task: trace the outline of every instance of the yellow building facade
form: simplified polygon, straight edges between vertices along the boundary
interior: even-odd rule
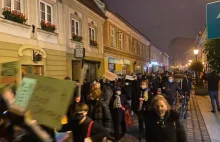
[[[84,47],[86,51],[85,64],[85,76],[89,79],[97,78],[102,75],[104,71],[103,60],[103,28],[105,17],[87,6],[89,5],[82,0],[23,0],[18,1],[14,0],[4,1],[6,0],[0,0],[0,11],[4,11],[6,9],[16,10],[18,12],[23,14],[28,20],[23,24],[10,20],[6,19],[2,13],[0,13],[0,63],[3,63],[15,61],[19,61],[19,75],[18,79],[20,80],[23,74],[29,73],[47,76],[56,78],[63,79],[67,76],[71,77],[74,80],[78,80],[80,75],[80,64],[78,63],[78,59],[74,58],[74,49],[77,47]],[[41,21],[45,21],[45,22],[55,26],[56,28],[54,32],[43,30]],[[77,34],[83,38],[80,42],[73,40],[73,33]],[[40,55],[41,59],[35,62],[34,57]],[[91,45],[91,39],[97,43],[97,45]],[[76,25],[78,21],[78,26]]]
[[[107,10],[106,15],[107,19],[104,26],[104,67],[105,71],[109,70],[117,74],[121,74],[142,73],[147,71],[147,65],[149,61],[149,51],[150,41],[140,33],[127,23],[119,16],[114,14]]]

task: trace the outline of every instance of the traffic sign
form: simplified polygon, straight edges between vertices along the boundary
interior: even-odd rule
[[[207,38],[209,39],[213,39],[220,38],[220,1],[215,1],[217,2],[208,3],[206,7],[206,14],[207,30]]]

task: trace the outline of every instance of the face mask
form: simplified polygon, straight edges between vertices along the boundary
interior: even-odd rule
[[[144,85],[141,85],[142,90],[143,89],[146,89],[148,87]]]
[[[72,117],[73,122],[79,124],[77,123],[81,123],[80,122],[84,117],[83,113],[75,113]]]
[[[121,95],[121,91],[116,91],[117,96],[118,95]]]
[[[125,85],[129,85],[128,81],[127,83],[126,81]]]
[[[172,83],[173,81],[173,79],[169,79],[169,82]]]

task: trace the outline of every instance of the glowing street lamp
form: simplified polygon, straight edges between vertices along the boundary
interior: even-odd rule
[[[191,61],[193,60],[189,60],[189,63],[193,62]]]

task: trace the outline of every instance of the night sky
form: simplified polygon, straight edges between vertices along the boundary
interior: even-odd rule
[[[197,34],[203,27],[206,23],[206,4],[210,2],[217,1],[215,0],[103,0],[108,6],[111,11],[120,15],[140,31],[153,42],[154,45],[166,52],[170,41],[176,37],[184,37],[195,38]]]

